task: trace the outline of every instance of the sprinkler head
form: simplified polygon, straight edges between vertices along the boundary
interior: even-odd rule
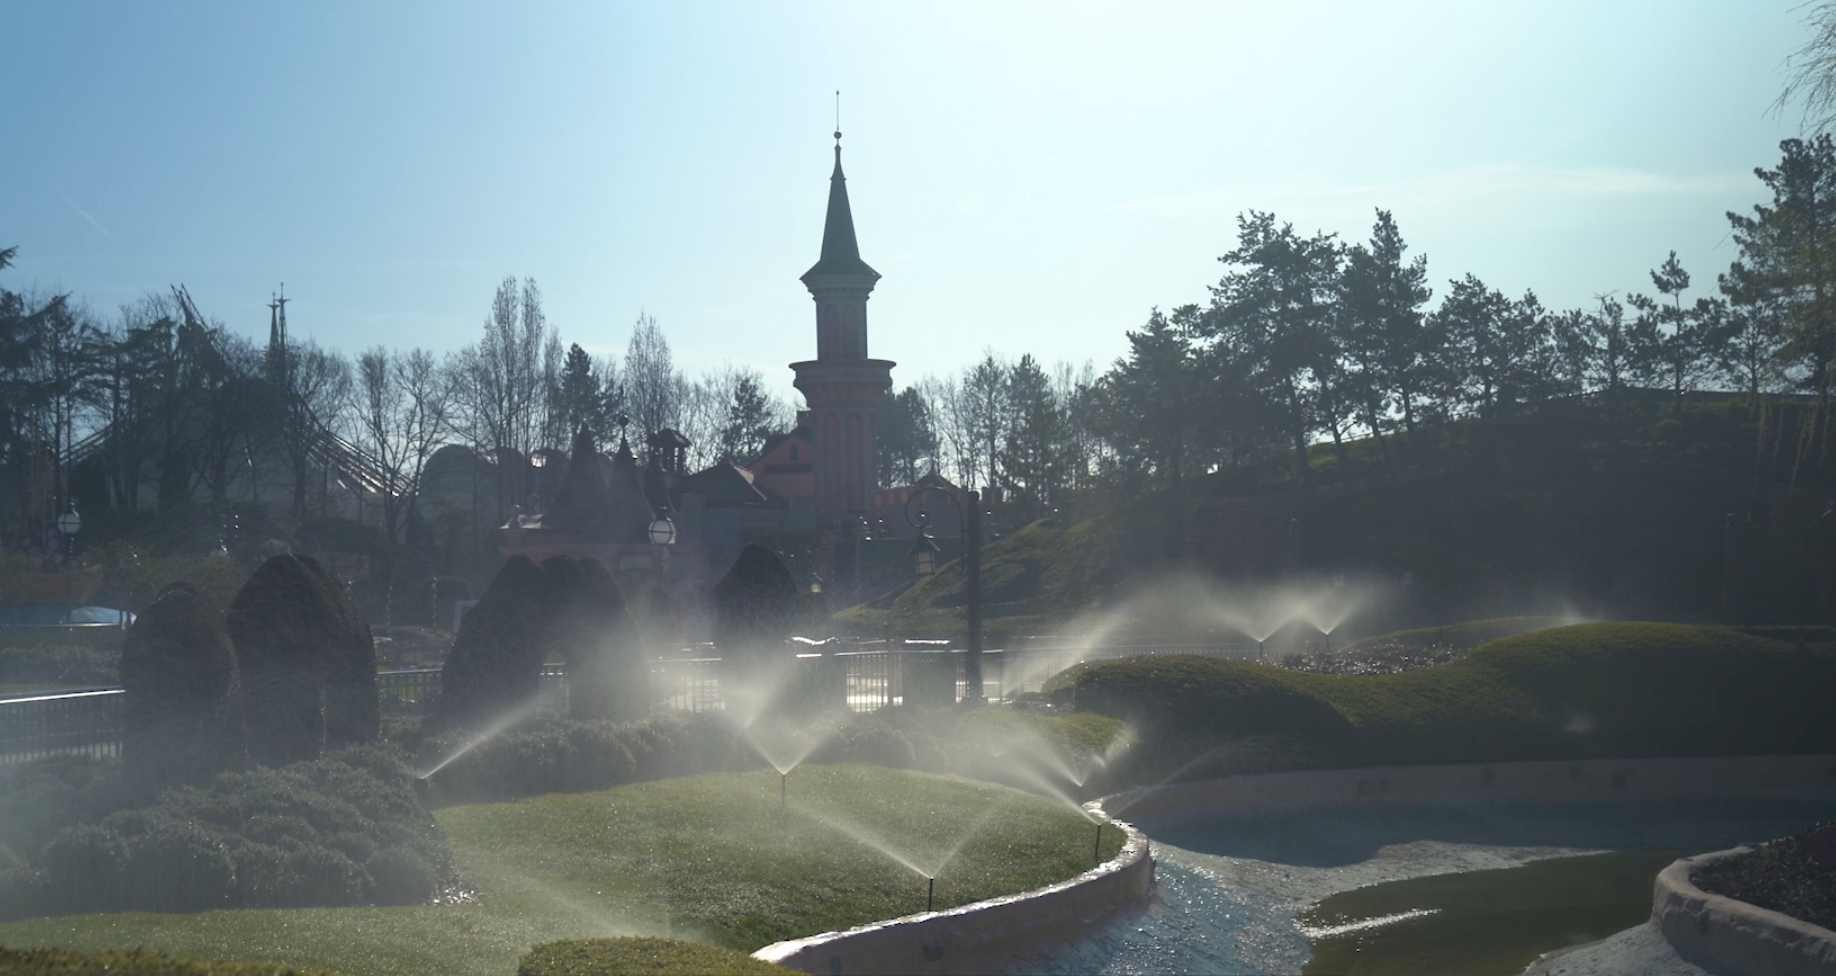
[[[927,905],[926,912],[933,911],[934,901],[934,892],[935,878],[928,878],[927,895]]]
[[[1100,866],[1101,862],[1100,854],[1102,831],[1103,824],[1099,821],[1096,825],[1095,838],[1093,846],[1093,867]]]
[[[788,773],[781,773],[781,809],[787,808],[787,785]]]

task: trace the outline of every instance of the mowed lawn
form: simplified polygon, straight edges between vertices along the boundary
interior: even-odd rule
[[[126,913],[25,920],[0,926],[0,945],[90,949],[142,947],[180,955],[281,963],[366,976],[425,976],[432,973],[509,976],[531,944],[557,939],[631,935],[672,935],[750,951],[770,942],[924,910],[927,876],[935,876],[937,909],[1053,884],[1090,868],[1097,827],[1068,803],[979,782],[865,765],[803,766],[790,773],[788,803],[781,809],[776,772],[709,775],[644,783],[593,793],[553,794],[513,802],[452,807],[437,812],[478,900],[468,905],[391,908],[221,911],[187,915]],[[1123,837],[1113,828],[1103,830],[1103,858],[1115,855]]]

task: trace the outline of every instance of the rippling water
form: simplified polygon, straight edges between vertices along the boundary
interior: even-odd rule
[[[1260,816],[1142,826],[1153,840],[1159,890],[1149,906],[1124,913],[1074,947],[1021,961],[1008,970],[1014,974],[1259,974],[1300,972],[1313,957],[1297,917],[1330,894],[1415,877],[1508,868],[1547,858],[1614,850],[1718,849],[1792,833],[1816,820],[1836,817],[1836,795],[1545,805],[1428,804],[1362,808],[1291,810]]]

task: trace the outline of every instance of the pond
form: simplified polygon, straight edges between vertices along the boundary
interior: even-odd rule
[[[1153,841],[1160,885],[1154,903],[1118,918],[1074,950],[1026,960],[1015,973],[1313,973],[1513,975],[1544,952],[1603,938],[1645,920],[1655,873],[1677,857],[1782,836],[1836,815],[1836,794],[1551,804],[1433,803],[1341,808],[1298,808],[1260,814],[1139,824]]]

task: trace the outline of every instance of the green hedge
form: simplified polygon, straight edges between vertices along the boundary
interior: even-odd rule
[[[775,976],[785,976],[798,971],[757,960],[738,950],[678,940],[655,938],[613,938],[558,941],[537,945],[521,960],[516,976]]]
[[[0,947],[0,973],[9,976],[339,976],[334,972],[301,970],[291,967],[266,964],[227,962],[174,957],[139,950],[86,953],[56,949],[37,949],[17,950]]]
[[[134,910],[171,912],[246,907],[296,907],[422,903],[456,876],[443,833],[417,797],[406,755],[388,745],[373,745],[347,750],[321,760],[221,775],[208,787],[170,791],[148,806],[130,806],[112,764],[76,762],[25,764],[0,776],[0,919],[52,913]]]
[[[1133,722],[1146,741],[1136,774],[1161,774],[1207,750],[1227,750],[1245,742],[1277,743],[1290,765],[1354,765],[1473,762],[1580,758],[1743,755],[1836,751],[1836,645],[1776,640],[1727,628],[1645,623],[1602,623],[1557,628],[1490,641],[1454,663],[1397,674],[1347,675],[1288,672],[1260,664],[1196,657],[1132,658],[1083,664],[1054,678],[1045,689],[1048,699]]]

